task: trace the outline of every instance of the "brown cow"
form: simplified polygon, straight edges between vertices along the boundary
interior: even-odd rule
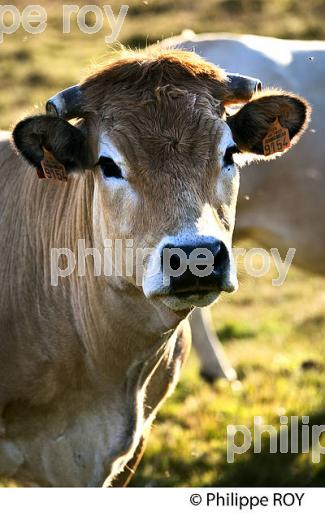
[[[268,136],[277,117],[293,145],[299,138],[309,117],[309,107],[303,99],[285,92],[257,92],[259,81],[227,74],[192,53],[169,51],[149,54],[130,54],[116,60],[75,87],[55,96],[47,106],[53,115],[41,115],[25,119],[15,127],[13,138],[21,158],[11,147],[9,134],[4,134],[0,143],[1,250],[0,273],[0,390],[3,430],[0,446],[0,474],[4,476],[48,486],[93,486],[125,483],[139,460],[149,429],[159,407],[176,382],[190,342],[187,316],[192,308],[209,304],[222,292],[236,289],[236,275],[231,254],[231,242],[239,180],[232,154],[249,152],[264,158],[263,140]],[[118,272],[116,256],[109,261],[110,275],[98,269],[98,256],[104,258],[108,239],[116,253],[117,241],[133,241],[133,249],[151,248],[146,258],[140,284],[136,276],[138,264],[133,256],[131,272],[125,272],[126,256],[122,255],[123,273]],[[57,273],[66,273],[81,239],[89,249],[84,259],[83,272],[74,270],[53,282],[53,251],[60,255]],[[188,261],[199,250],[199,274],[188,265],[180,274],[179,267],[184,255]],[[235,116],[226,119],[225,104],[247,102]],[[39,179],[36,172],[41,176],[50,174],[67,178],[67,182]],[[202,277],[202,249],[210,272]],[[75,127],[64,119],[79,117],[81,121]],[[171,271],[166,278],[164,253]]]

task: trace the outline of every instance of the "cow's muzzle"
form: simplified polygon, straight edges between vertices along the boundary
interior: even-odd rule
[[[229,292],[235,291],[237,287],[237,279],[232,267],[229,251],[224,242],[212,237],[203,237],[198,241],[183,241],[177,240],[173,242],[169,241],[161,245],[159,249],[159,258],[160,266],[159,271],[148,273],[144,281],[144,292],[148,298],[163,298],[164,303],[175,310],[185,309],[194,306],[204,306],[213,302],[222,291]]]

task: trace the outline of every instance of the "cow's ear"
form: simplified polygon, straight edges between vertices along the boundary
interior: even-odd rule
[[[17,149],[26,160],[33,166],[39,169],[44,156],[44,151],[46,150],[51,153],[58,162],[62,164],[67,172],[77,169],[85,169],[90,167],[90,152],[86,136],[82,130],[72,125],[61,118],[47,115],[29,117],[19,122],[13,130],[13,140]]]
[[[245,105],[235,114],[226,120],[232,131],[234,139],[240,151],[255,154],[262,157],[273,156],[281,154],[298,141],[301,135],[307,127],[310,117],[311,110],[309,105],[304,99],[289,93],[276,93],[272,92],[260,95]]]

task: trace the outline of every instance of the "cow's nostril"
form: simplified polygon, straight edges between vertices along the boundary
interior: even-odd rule
[[[170,268],[173,270],[178,270],[180,267],[181,263],[180,258],[178,254],[172,254],[170,258]]]
[[[229,258],[228,252],[226,247],[224,243],[220,242],[218,250],[214,255],[214,271],[219,271],[223,269],[228,264]]]

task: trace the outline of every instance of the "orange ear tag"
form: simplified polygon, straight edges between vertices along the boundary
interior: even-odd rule
[[[37,172],[39,177],[42,178],[53,179],[61,181],[67,181],[67,173],[64,165],[59,162],[53,155],[53,154],[44,148],[43,147],[44,156],[41,162],[41,168],[38,168]]]
[[[264,155],[268,156],[275,153],[282,152],[286,149],[290,147],[290,141],[289,132],[287,128],[282,127],[277,117],[270,127],[263,141],[263,147]]]

